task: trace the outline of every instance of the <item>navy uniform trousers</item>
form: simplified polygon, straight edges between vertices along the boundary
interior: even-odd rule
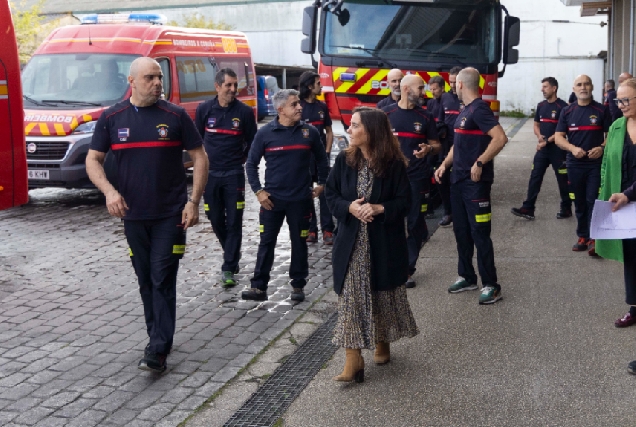
[[[477,256],[478,270],[483,286],[492,286],[499,289],[500,287],[497,281],[497,274],[494,261],[494,251],[491,236],[491,182],[474,182],[468,178],[461,181],[451,184],[451,200],[453,216],[453,226],[458,252],[458,274],[471,284],[477,284],[477,277],[472,262],[475,246],[477,250]]]
[[[284,220],[286,219],[289,229],[291,245],[291,259],[289,271],[292,288],[304,288],[308,274],[308,253],[306,240],[308,235],[313,199],[309,199],[298,201],[285,201],[269,197],[274,206],[272,210],[267,210],[261,207],[259,216],[260,220],[260,240],[254,274],[251,280],[251,287],[266,291],[270,277],[270,273],[273,265],[277,238]]]
[[[204,193],[205,212],[224,251],[224,260],[221,270],[238,273],[241,254],[242,232],[242,224],[245,205],[245,177],[242,170],[239,174],[232,174],[222,177],[211,174],[210,172]]]
[[[327,203],[324,190],[319,197],[320,223],[322,232],[334,232],[335,225],[334,222],[333,217]],[[314,203],[312,203],[312,215],[310,221],[309,231],[317,233],[318,229],[317,224],[317,217]],[[313,154],[311,158],[310,170],[312,174],[312,178],[313,182],[318,182],[317,167]]]
[[[574,197],[575,212],[577,220],[577,236],[589,239],[589,232],[593,210],[595,200],[598,198],[601,179],[601,165],[589,165],[584,166],[567,167],[569,183]]]
[[[138,279],[149,341],[149,350],[157,353],[168,354],[172,346],[176,319],[176,284],[179,261],[183,256],[185,249],[186,234],[181,223],[181,214],[164,219],[152,220],[124,220],[124,228],[129,247],[129,255]]]
[[[428,238],[428,230],[425,218],[428,211],[428,207],[430,187],[430,179],[419,179],[417,180],[410,180],[411,192],[411,206],[407,216],[407,231],[408,233],[407,242],[409,261],[409,276],[413,275],[416,270],[416,265],[420,251],[424,243]]]
[[[567,211],[571,210],[572,202],[569,195],[567,171],[565,163],[567,153],[552,143],[547,145],[542,149],[536,152],[533,162],[533,168],[530,177],[528,187],[527,198],[523,203],[522,207],[534,213],[536,203],[542,184],[545,173],[551,164],[557,180],[561,201],[560,207],[562,211]]]

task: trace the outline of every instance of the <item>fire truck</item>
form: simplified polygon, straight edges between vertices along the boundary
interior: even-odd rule
[[[245,34],[235,31],[222,31],[173,27],[164,25],[167,20],[164,15],[148,13],[89,15],[83,18],[81,25],[71,25],[56,29],[43,41],[23,71],[22,80],[25,113],[23,126],[26,137],[29,188],[55,187],[78,188],[94,188],[85,171],[85,161],[96,122],[105,109],[130,96],[130,89],[127,78],[131,63],[138,57],[144,56],[156,59],[163,71],[164,99],[183,107],[193,118],[198,104],[217,95],[213,81],[217,71],[224,68],[232,68],[238,75],[238,99],[251,106],[256,114],[256,78],[249,45]],[[116,183],[114,157],[108,154],[104,166],[110,181]],[[184,167],[191,167],[191,161],[184,154]]]
[[[302,33],[307,37],[301,42],[301,51],[313,55],[317,46],[320,56],[318,67],[326,103],[333,119],[341,119],[345,126],[349,125],[353,109],[359,105],[372,106],[391,93],[386,78],[390,69],[399,68],[406,74],[418,74],[427,82],[434,76],[441,75],[446,81],[446,91],[451,90],[448,81],[448,71],[455,66],[476,68],[480,73],[480,88],[483,99],[490,103],[491,108],[498,116],[497,80],[504,75],[506,65],[518,62],[518,52],[514,47],[518,45],[520,36],[520,20],[508,14],[507,9],[496,0],[316,0],[313,5],[304,9]],[[426,97],[433,95],[427,90]]]
[[[9,6],[7,0],[0,0],[0,21],[3,25],[3,41],[0,45],[0,131],[2,135],[0,142],[0,209],[5,209],[20,205],[28,202],[27,171],[25,140],[22,121],[23,117],[22,91],[20,84],[20,70],[16,40]]]

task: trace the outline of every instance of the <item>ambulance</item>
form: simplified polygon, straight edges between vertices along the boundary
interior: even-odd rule
[[[6,1],[0,1],[0,20],[3,24],[3,41],[0,45],[0,130],[1,134],[0,143],[0,210],[17,206],[28,202],[27,171],[25,144],[22,121],[23,116],[22,95],[20,84],[20,71],[17,45],[9,6]]]
[[[184,107],[193,119],[198,104],[216,96],[214,81],[216,72],[223,68],[231,68],[238,74],[238,99],[252,107],[257,115],[257,83],[248,40],[242,32],[182,28],[165,26],[166,17],[160,14],[134,14],[90,15],[82,19],[82,24],[58,28],[49,35],[37,50],[21,74],[24,99],[24,130],[26,137],[29,188],[55,187],[78,188],[93,188],[85,170],[85,161],[96,122],[105,109],[131,96],[127,78],[130,65],[138,56],[152,57],[160,63],[164,77],[164,96],[166,100]],[[114,163],[111,156],[107,156],[105,165],[107,176]]]

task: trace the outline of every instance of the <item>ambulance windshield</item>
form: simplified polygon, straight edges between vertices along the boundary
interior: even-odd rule
[[[498,7],[490,1],[457,1],[410,3],[406,5],[388,5],[382,0],[354,0],[343,2],[342,9],[347,19],[340,18],[332,13],[325,13],[325,27],[322,52],[327,55],[381,59],[385,61],[411,61],[432,62],[453,65],[498,63]]]
[[[127,92],[129,85],[127,81],[130,65],[137,56],[133,55],[105,54],[74,54],[45,54],[33,56],[22,74],[23,92],[25,96],[25,104],[41,105],[43,100],[47,107],[57,104],[64,104],[64,108],[83,107],[93,105],[111,105],[121,100]]]

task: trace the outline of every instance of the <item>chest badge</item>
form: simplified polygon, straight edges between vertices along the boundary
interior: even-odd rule
[[[119,140],[123,142],[127,141],[127,137],[128,139],[130,135],[130,129],[128,128],[120,128],[122,129],[118,129],[118,136]]]
[[[161,124],[156,126],[159,135],[159,139],[162,140],[166,140],[170,138],[168,138],[169,132],[169,126],[165,124]]]
[[[463,117],[460,123],[460,128],[464,128],[466,124],[467,118],[465,117]]]
[[[303,128],[302,131],[304,138],[309,138],[309,129],[305,128]]]
[[[208,127],[211,128],[215,126],[216,122],[216,118],[212,117],[209,117],[207,123]]]
[[[414,126],[415,132],[420,133],[422,130],[422,123],[416,122],[415,121]]]
[[[320,119],[324,119],[324,113],[323,111],[319,111],[319,115]]]
[[[593,125],[596,125],[598,121],[598,117],[594,115],[593,115],[588,119],[590,119],[590,123]]]
[[[556,119],[556,111],[552,111],[551,115],[552,119]]]
[[[240,127],[240,119],[238,118],[233,118],[232,121],[232,125],[234,129],[236,129]]]

